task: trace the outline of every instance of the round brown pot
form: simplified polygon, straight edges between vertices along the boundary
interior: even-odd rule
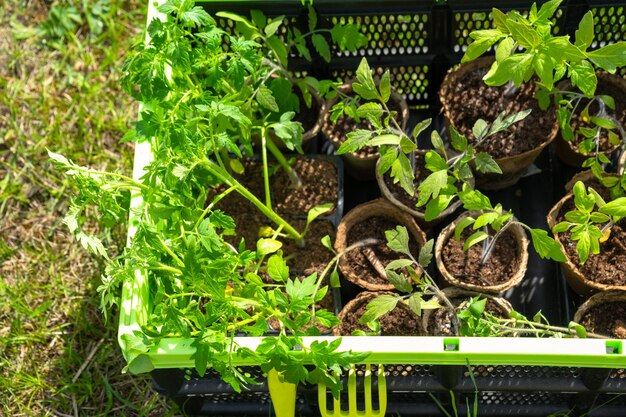
[[[414,335],[416,336],[425,335],[422,326],[420,318],[412,312],[406,304],[398,302],[397,307],[387,315],[399,314],[403,316],[402,325],[400,326],[386,325],[385,316],[381,317],[381,336],[398,334],[395,332],[406,333],[401,330],[408,330],[414,328],[414,331],[408,331],[412,334],[400,334],[403,335]],[[364,291],[352,300],[346,304],[339,314],[338,317],[341,323],[333,328],[333,336],[349,335],[343,327],[344,320],[348,317],[354,316],[355,312],[361,307],[364,306],[376,297],[383,294],[394,295],[390,292],[374,292]]]
[[[509,230],[511,230],[517,243],[518,249],[519,265],[514,272],[505,282],[495,285],[487,285],[483,286],[464,282],[449,272],[444,263],[442,253],[444,245],[446,245],[450,239],[454,239],[454,234],[455,228],[460,220],[470,215],[475,217],[481,213],[475,212],[465,212],[449,225],[441,231],[437,239],[435,247],[435,258],[438,269],[445,283],[449,285],[473,291],[484,293],[498,294],[515,286],[523,279],[526,271],[528,259],[528,239],[524,230],[521,226],[517,225],[510,226]]]
[[[341,155],[344,161],[346,171],[353,177],[360,180],[372,180],[375,176],[375,168],[379,155],[377,151],[375,154],[365,156],[358,153],[349,153]],[[343,142],[339,139],[339,135],[344,136],[350,132],[339,132],[339,128],[330,120],[330,109],[340,100],[338,96],[326,102],[327,113],[323,119],[322,131],[332,142],[336,151]],[[400,108],[399,114],[400,119],[398,123],[404,132],[409,118],[409,110],[406,101],[401,95],[392,90],[389,102],[390,101],[396,102]],[[350,95],[352,92],[352,84],[348,83],[339,87],[338,90],[345,94]]]
[[[584,155],[579,152],[576,145],[570,141],[565,141],[559,131],[555,143],[555,151],[560,160],[567,165],[575,167],[581,167],[584,161],[590,158],[595,157],[596,153],[594,152]],[[618,90],[626,92],[626,81],[620,76],[602,72],[596,73],[598,80],[598,85],[602,84],[607,85],[609,90]],[[613,145],[608,151],[604,152],[609,158],[620,149],[620,145]],[[560,90],[572,90],[573,88],[569,82],[564,82],[559,84]]]
[[[514,184],[519,180],[524,172],[534,161],[548,144],[553,141],[557,134],[559,126],[555,116],[555,122],[546,127],[546,136],[539,146],[525,152],[515,155],[497,158],[494,159],[501,168],[502,174],[489,174],[475,173],[477,187],[486,190],[495,190],[505,188]],[[461,78],[470,72],[482,69],[487,70],[495,59],[491,56],[486,57],[482,57],[470,62],[464,63],[452,68],[447,74],[440,88],[439,93],[443,113],[446,119],[446,124],[448,131],[448,137],[450,137],[450,125],[459,130],[459,126],[452,116],[452,107],[446,98],[446,92],[459,83]]]
[[[561,247],[562,252],[566,255],[566,262],[561,263],[561,269],[568,283],[574,291],[581,295],[588,296],[600,291],[621,290],[626,290],[626,285],[622,286],[608,285],[596,282],[590,277],[583,275],[576,264],[570,259],[565,250],[564,242],[561,240],[560,233],[555,233],[554,237]],[[589,179],[593,178],[593,174],[589,175],[590,171],[586,171],[578,174],[568,184],[568,188],[570,192],[555,204],[548,214],[547,219],[548,226],[552,229],[558,222],[558,218],[561,210],[564,205],[569,199],[573,198],[573,194],[571,190],[576,180],[580,180],[584,182]]]
[[[574,317],[574,321],[586,327],[588,326],[585,319],[587,315],[602,314],[602,312],[594,313],[594,311],[597,307],[601,307],[611,303],[621,303],[626,305],[626,292],[622,291],[613,291],[609,292],[601,292],[592,296],[584,303],[577,310]],[[614,337],[622,339],[626,339],[626,318],[621,317],[621,323],[615,323],[619,326],[614,327],[612,334],[604,334],[609,337]],[[598,330],[586,328],[589,331],[598,334]]]
[[[481,296],[486,298],[492,301],[507,314],[514,310],[510,303],[506,300],[500,297],[495,297],[492,295],[462,289],[454,287],[449,287],[442,290],[446,298],[452,302],[455,299],[462,298],[467,299],[472,297]],[[452,332],[447,333],[435,328],[435,323],[432,322],[434,318],[434,314],[436,310],[432,310],[428,309],[423,311],[422,316],[422,327],[427,335],[434,336],[443,336],[452,335]],[[438,295],[433,297],[441,305],[443,309],[447,309],[446,305]]]
[[[426,243],[426,235],[419,227],[413,218],[383,199],[378,199],[360,205],[354,208],[343,217],[337,229],[337,233],[334,246],[337,253],[341,253],[345,251],[348,246],[348,237],[352,227],[373,217],[382,217],[407,228],[409,235],[420,248]],[[342,256],[339,261],[339,268],[344,277],[351,282],[365,289],[372,291],[386,291],[393,290],[394,286],[390,283],[383,284],[369,281],[367,276],[362,276],[356,273],[346,256]]]
[[[404,212],[414,217],[417,223],[424,228],[431,228],[453,213],[462,204],[460,200],[456,199],[438,216],[434,219],[426,222],[424,211],[420,211],[417,207],[407,205],[396,197],[391,191],[386,184],[383,176],[379,175],[378,171],[379,161],[377,161],[376,168],[376,179],[383,198],[384,198]],[[419,150],[415,152],[422,158],[424,157],[427,151]]]

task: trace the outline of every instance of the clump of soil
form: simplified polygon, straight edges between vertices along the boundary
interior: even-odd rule
[[[479,146],[477,150],[489,153],[492,157],[497,158],[518,155],[538,147],[548,139],[548,135],[557,120],[553,108],[546,111],[541,110],[535,97],[538,87],[533,80],[527,83],[523,83],[519,88],[507,90],[507,86],[495,87],[487,86],[482,79],[488,70],[488,66],[467,72],[458,78],[458,82],[446,84],[442,90],[442,101],[447,102],[451,119],[455,127],[468,138],[469,143],[474,143],[476,139],[472,132],[472,128],[477,119],[483,119],[488,122],[492,122],[503,111],[510,115],[526,109],[533,110],[524,120],[516,123],[504,131],[490,137]]]
[[[422,333],[420,322],[420,318],[416,315],[402,302],[398,302],[396,308],[379,319],[382,336],[398,336],[421,335]],[[371,332],[368,326],[359,323],[359,320],[366,311],[366,305],[377,295],[373,292],[371,297],[364,298],[356,305],[354,309],[345,315],[342,320],[342,323],[335,328],[335,333],[344,336],[348,336],[358,329],[367,332]]]
[[[597,305],[588,310],[583,316],[579,324],[583,325],[588,332],[600,334],[611,338],[626,339],[626,301],[613,301]]]
[[[426,330],[428,335],[437,336],[454,336],[452,322],[453,316],[451,311],[446,306],[433,311],[429,317]],[[491,298],[488,298],[485,306],[485,311],[499,318],[508,318],[508,312],[501,306]],[[458,297],[450,299],[451,304],[457,309],[463,303],[467,301],[470,297]]]
[[[347,139],[347,133],[355,131],[358,129],[375,130],[375,128],[370,122],[363,118],[358,122],[351,117],[343,114],[334,124],[327,115],[322,129],[325,135],[329,137],[331,141],[335,144],[335,149],[338,149]],[[397,101],[393,100],[393,97],[386,103],[390,111],[397,111],[395,119],[401,127],[402,125],[402,105]],[[378,155],[378,147],[366,146],[354,153],[357,156],[361,158],[370,158]],[[360,103],[363,104],[370,101],[364,100]]]
[[[483,248],[481,243],[475,245],[463,252],[463,244],[473,231],[469,227],[461,234],[461,238],[458,242],[452,235],[442,249],[442,260],[448,272],[457,279],[466,283],[484,287],[497,285],[507,282],[519,268],[520,259],[518,243],[513,232],[509,228],[499,237],[489,259],[483,264],[479,263],[483,252]]]
[[[338,174],[335,165],[329,161],[319,158],[312,159],[306,158],[297,158],[293,167],[302,182],[302,187],[298,189],[294,188],[286,172],[281,168],[272,176],[270,181],[276,210],[279,214],[292,215],[306,215],[311,208],[328,203],[334,203],[333,209],[323,215],[329,215],[335,210],[338,199]]]
[[[626,125],[626,92],[620,89],[615,88],[615,86],[606,82],[600,77],[598,80],[598,84],[595,95],[607,95],[613,97],[615,104],[615,110],[611,110],[610,108],[606,108],[606,112],[611,116],[618,120],[622,125]],[[595,128],[595,125],[589,121],[584,121],[580,113],[588,104],[591,100],[584,98],[578,106],[578,112],[573,113],[570,124],[575,133],[580,127]],[[599,145],[600,151],[607,153],[617,148],[618,145],[612,145],[608,139],[608,134],[606,129],[601,129],[600,134]],[[573,140],[567,142],[574,151],[578,152],[578,147],[581,142],[587,138],[579,134],[575,136]],[[589,115],[592,116],[596,115],[599,109],[598,103],[594,101],[589,108]]]
[[[591,253],[584,265],[581,265],[576,250],[577,241],[572,240],[570,231],[557,233],[557,237],[564,247],[567,256],[570,261],[575,264],[578,270],[587,280],[606,285],[610,285],[621,286],[626,285],[626,219],[622,219],[611,227],[611,232],[609,238],[604,242],[600,244],[600,253],[596,255]],[[567,212],[575,209],[574,199],[570,198],[563,204],[557,217],[557,223],[565,220],[565,215]],[[601,195],[608,201],[608,190],[602,186],[590,184]]]
[[[385,277],[380,275],[374,265],[368,260],[367,251],[372,251],[384,269],[391,261],[407,257],[390,249],[386,243],[385,231],[390,230],[394,230],[397,226],[397,222],[381,217],[376,216],[368,218],[357,224],[351,227],[347,234],[347,247],[359,241],[369,238],[373,238],[379,241],[378,244],[357,249],[347,252],[344,256],[345,261],[350,264],[356,276],[375,284],[380,284],[385,285],[390,283]],[[417,259],[419,252],[419,247],[410,234],[410,239],[409,244],[409,248],[414,257]]]

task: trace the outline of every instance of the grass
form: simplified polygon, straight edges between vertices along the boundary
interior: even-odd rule
[[[174,407],[151,390],[149,378],[121,374],[124,364],[116,339],[116,319],[105,324],[99,311],[96,290],[103,267],[76,243],[60,220],[66,208],[66,196],[73,186],[47,161],[46,148],[61,153],[80,163],[102,169],[131,173],[132,146],[117,143],[134,117],[136,106],[121,90],[118,83],[124,53],[139,36],[144,25],[147,0],[64,0],[53,2],[42,0],[6,0],[0,8],[0,394],[0,416],[174,416]],[[125,240],[121,226],[108,237],[112,247],[119,247]]]

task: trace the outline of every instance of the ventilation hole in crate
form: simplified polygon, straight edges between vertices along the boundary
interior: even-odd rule
[[[590,48],[596,49],[608,44],[626,40],[626,18],[624,15],[624,7],[599,7],[597,8],[590,8],[594,15],[594,23],[595,37]]]
[[[270,396],[268,392],[244,392],[242,393],[231,393],[209,394],[202,395],[206,400],[207,402],[215,404],[226,404],[230,403],[234,404],[241,403],[268,404],[271,402]]]
[[[333,46],[333,52],[335,56],[362,56],[385,55],[398,55],[427,53],[428,24],[429,14],[417,14],[413,15],[374,15],[350,17],[346,20],[342,17],[331,17],[331,24],[351,22],[360,23],[360,30],[368,39],[367,45],[355,52],[342,52]]]
[[[580,378],[580,369],[569,367],[544,367],[522,366],[501,366],[477,365],[472,367],[472,373],[475,378],[503,378],[507,379],[514,378],[531,378],[535,379],[550,378],[572,378],[576,379]],[[465,378],[469,377],[469,371],[465,369],[464,374]]]
[[[566,394],[546,392],[534,392],[530,393],[484,391],[478,393],[478,401],[479,405],[498,405],[525,406],[567,404],[568,399],[572,394]],[[463,405],[466,398],[471,405],[473,402],[473,394],[461,396]]]

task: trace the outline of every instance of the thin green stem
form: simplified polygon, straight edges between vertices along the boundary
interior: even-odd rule
[[[270,209],[272,209],[271,192],[270,193],[269,175],[267,153],[267,142],[266,133],[267,131],[265,127],[261,127],[261,139],[262,147],[261,145],[262,152],[263,174],[264,187],[266,202],[266,206]]]
[[[293,187],[297,189],[301,188],[302,182],[295,171],[290,165],[280,150],[270,137],[270,140],[267,140],[266,143],[267,147],[272,154],[286,172],[291,182]]]
[[[159,236],[156,236],[160,244],[163,248],[174,260],[180,267],[184,269],[186,267],[183,261],[171,250]]]

